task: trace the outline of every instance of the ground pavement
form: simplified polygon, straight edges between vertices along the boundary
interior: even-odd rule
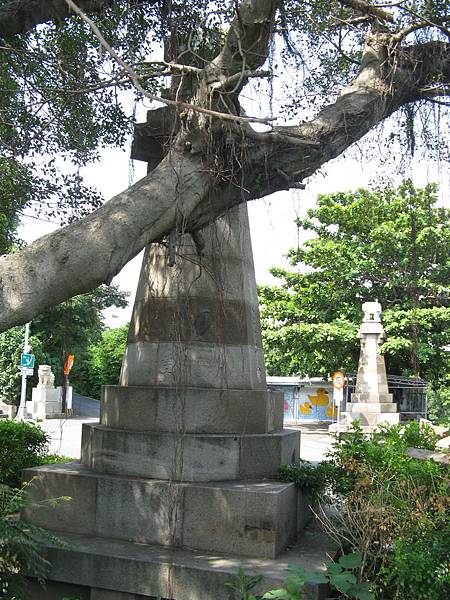
[[[42,422],[41,427],[51,436],[50,451],[76,459],[80,459],[81,439],[81,429],[83,423],[93,423],[98,422],[98,418],[92,417],[69,417],[66,419],[47,419]],[[302,431],[301,440],[301,449],[300,454],[303,459],[310,461],[317,462],[323,460],[325,454],[332,442],[332,438],[328,433],[328,423],[306,423],[296,427]],[[292,424],[287,427],[293,428]]]

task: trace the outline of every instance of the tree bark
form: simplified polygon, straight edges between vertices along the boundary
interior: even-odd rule
[[[259,198],[276,191],[289,189],[314,173],[321,165],[338,155],[404,104],[424,98],[438,77],[447,86],[450,82],[449,43],[435,42],[402,48],[393,46],[391,34],[380,33],[369,36],[358,76],[344,89],[334,103],[324,108],[312,121],[293,127],[277,127],[268,133],[259,134],[247,126],[199,116],[193,111],[180,115],[182,124],[168,154],[149,175],[84,219],[38,240],[20,252],[0,258],[0,331],[28,321],[47,307],[111,281],[112,277],[149,242],[161,240],[172,231],[198,230],[231,207],[248,200]],[[243,75],[233,95],[228,91],[222,97],[215,84],[226,85],[229,78],[244,72],[246,65],[257,68],[264,63],[271,36],[276,3],[271,0],[243,0],[239,13],[231,25],[221,53],[204,71],[192,104],[223,109],[224,96],[230,112],[238,109],[238,94],[247,77]],[[214,160],[210,160],[211,148],[215,151]],[[395,70],[391,67],[395,54]]]
[[[65,0],[13,0],[0,7],[0,37],[4,38],[14,35],[23,34],[29,31],[39,24],[52,20],[62,20],[70,14],[70,10]],[[78,5],[87,12],[99,12],[112,2],[109,0],[77,0]]]

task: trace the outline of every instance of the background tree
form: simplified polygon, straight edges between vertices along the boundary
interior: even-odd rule
[[[126,324],[118,328],[112,328],[102,331],[100,339],[91,344],[88,350],[88,359],[86,362],[86,375],[79,389],[80,392],[99,399],[102,385],[116,385],[118,384],[122,362],[125,350],[129,324]]]
[[[95,355],[91,349],[101,342],[106,331],[101,311],[112,306],[127,307],[127,293],[121,291],[115,286],[102,286],[92,292],[75,297],[71,300],[49,309],[34,319],[31,325],[30,345],[36,357],[36,364],[50,364],[55,375],[55,385],[62,385],[63,373],[63,366],[68,354],[75,354],[74,366],[70,376],[70,382],[78,392],[95,397],[103,383],[118,383],[117,352],[124,353],[124,344],[120,345],[120,350],[114,348],[112,342],[103,349],[109,354],[103,358],[105,362],[111,361],[115,368],[111,370],[109,376],[99,368],[93,359]],[[0,335],[0,399],[10,404],[17,403],[20,396],[20,372],[18,368],[24,341],[24,327],[14,327]],[[34,376],[29,378],[28,393],[37,383],[37,366]]]
[[[389,0],[381,6],[373,1],[275,0],[249,0],[226,3],[172,0],[103,0],[57,0],[48,4],[31,0],[0,0],[0,87],[0,142],[2,154],[25,173],[31,187],[29,203],[64,222],[81,219],[12,255],[0,258],[0,329],[27,321],[47,308],[108,281],[149,242],[162,240],[173,231],[196,231],[235,204],[299,186],[321,167],[392,115],[397,119],[386,129],[389,135],[402,135],[411,152],[419,150],[421,140],[442,159],[446,133],[440,119],[446,108],[450,71],[447,3],[440,0]],[[123,146],[133,121],[133,110],[125,110],[117,92],[132,89],[139,98],[160,99],[166,107],[150,111],[148,127],[139,127],[147,161],[149,148],[153,170],[138,183],[83,218],[101,202],[97,194],[84,186],[79,168],[97,157],[99,148],[109,144]],[[244,117],[240,94],[262,97],[255,87],[266,78],[273,87],[281,66],[298,75],[289,81],[288,101],[277,107],[279,121],[292,124],[277,124],[267,118],[273,103],[260,114]],[[266,124],[266,132],[256,132],[250,122],[259,120]],[[162,60],[151,60],[151,51],[159,47],[160,53]],[[415,127],[422,122],[423,139]]]
[[[383,321],[388,340],[382,346],[389,374],[420,375],[438,387],[450,378],[450,353],[445,348],[450,338],[450,211],[437,206],[436,186],[430,184],[424,189],[415,189],[409,181],[397,188],[374,191],[362,190],[318,196],[317,208],[308,211],[306,218],[298,222],[298,226],[315,235],[298,248],[289,250],[288,256],[295,271],[275,268],[270,272],[283,281],[279,286],[260,286],[259,290],[262,313],[263,338],[268,372],[274,375],[326,375],[341,367],[351,371],[356,369],[359,352],[359,342],[356,335],[362,317],[361,302],[378,299],[383,307]]]
[[[0,334],[0,400],[8,404],[19,404],[21,389],[20,356],[24,348],[25,331],[23,326],[19,326],[10,329]],[[40,341],[37,337],[32,335],[29,340],[32,349],[38,363],[44,363],[44,355]]]
[[[47,310],[33,320],[31,327],[32,332],[40,341],[44,359],[51,365],[57,381],[62,384],[63,373],[62,369],[68,354],[75,354],[74,366],[70,375],[70,381],[77,391],[92,396],[94,392],[90,389],[91,379],[91,362],[90,347],[100,341],[105,330],[102,314],[103,309],[111,307],[125,308],[128,304],[126,292],[122,292],[115,286],[101,286],[92,292],[84,295],[77,296],[66,302]]]

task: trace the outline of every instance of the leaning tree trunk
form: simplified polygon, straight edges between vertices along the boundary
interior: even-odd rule
[[[290,127],[273,127],[269,133],[257,133],[238,114],[239,94],[250,76],[263,65],[268,54],[277,3],[270,0],[243,0],[237,18],[232,22],[221,51],[204,69],[196,71],[197,82],[189,111],[184,101],[177,132],[171,140],[171,132],[164,132],[171,149],[151,173],[84,219],[41,238],[20,252],[0,258],[0,331],[28,321],[46,308],[111,281],[124,265],[150,242],[161,240],[172,231],[197,231],[235,205],[281,190],[304,186],[301,182],[329,160],[337,156],[401,106],[434,94],[436,80],[450,83],[449,43],[439,41],[402,47],[398,36],[384,32],[371,33],[368,37],[359,73],[333,102],[309,122]],[[230,112],[222,118],[215,116],[225,105]]]

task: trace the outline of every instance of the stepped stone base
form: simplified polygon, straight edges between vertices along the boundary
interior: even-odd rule
[[[213,481],[270,478],[276,477],[280,463],[293,463],[299,457],[300,445],[299,431],[286,429],[276,432],[264,434],[191,434],[159,433],[114,429],[94,424],[83,424],[82,435],[81,463],[98,473],[121,474],[150,478],[191,481]]]
[[[389,424],[391,425],[400,423],[400,414],[397,412],[372,412],[360,410],[360,412],[354,409],[350,412],[343,412],[342,415],[343,425],[350,425],[353,420],[358,420],[362,426],[367,426],[375,429],[378,425],[385,424]],[[392,406],[396,409],[396,405]]]
[[[300,543],[286,551],[275,560],[245,558],[179,549],[171,549],[93,536],[89,539],[85,536],[52,531],[71,546],[67,549],[48,547],[46,556],[52,565],[47,590],[39,592],[36,586],[33,591],[33,600],[57,600],[57,596],[53,594],[52,587],[56,586],[70,597],[80,595],[83,600],[147,600],[159,597],[163,600],[228,600],[230,591],[223,584],[231,581],[241,568],[247,576],[262,574],[263,578],[254,591],[258,593],[279,587],[286,574],[289,565],[300,565],[309,570],[323,570],[323,563],[335,550],[326,535],[312,528],[305,531]],[[314,600],[321,600],[327,597],[327,591],[321,586],[310,587]]]
[[[264,390],[195,388],[185,388],[181,389],[144,386],[105,386],[102,390],[102,398],[100,423],[108,427],[133,431],[171,432],[182,431],[186,433],[268,433],[283,429],[283,393]]]
[[[375,403],[363,402],[351,402],[347,404],[347,412],[368,413],[397,413],[397,404],[393,403],[385,402],[381,403],[373,402]]]
[[[24,511],[23,518],[49,530],[57,526],[58,530],[88,536],[101,536],[112,531],[117,539],[164,546],[186,547],[215,552],[232,553],[238,555],[274,558],[295,538],[309,516],[307,502],[296,489],[295,484],[276,481],[240,481],[209,483],[182,483],[97,474],[74,462],[27,469],[23,472],[26,480],[34,480],[28,492],[33,501],[37,501],[64,496],[72,498],[54,508],[42,507]]]

